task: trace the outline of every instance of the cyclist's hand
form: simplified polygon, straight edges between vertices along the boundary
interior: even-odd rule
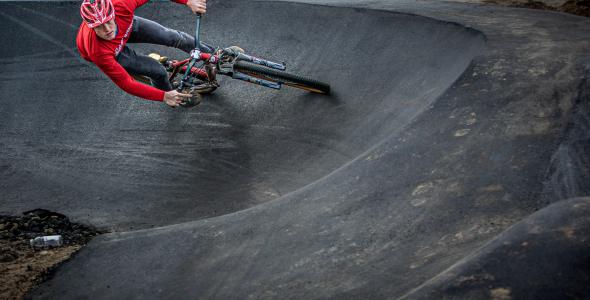
[[[170,90],[172,91],[165,92],[164,98],[164,102],[171,107],[175,107],[181,105],[179,104],[183,103],[186,98],[191,97],[191,95],[189,94],[184,94],[179,92],[175,90]]]
[[[192,11],[194,13],[204,14],[206,11],[206,0],[188,0],[187,4],[186,4]]]

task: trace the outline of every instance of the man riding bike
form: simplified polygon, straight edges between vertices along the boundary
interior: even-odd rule
[[[148,56],[139,54],[127,47],[126,43],[149,43],[175,47],[188,53],[195,47],[195,39],[186,33],[170,29],[150,20],[134,16],[134,10],[145,4],[149,0],[83,0],[80,10],[84,22],[80,26],[76,41],[78,50],[83,58],[95,64],[120,88],[130,94],[149,100],[162,101],[171,107],[175,107],[198,95],[182,93],[174,90],[168,78],[165,68],[157,61]],[[187,5],[193,12],[202,14],[206,12],[206,0],[171,0],[177,3]],[[130,74],[148,76],[155,87],[135,81]],[[201,51],[211,53],[215,50],[202,42],[199,46]]]

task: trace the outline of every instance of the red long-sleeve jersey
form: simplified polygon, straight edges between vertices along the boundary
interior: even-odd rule
[[[115,20],[118,30],[115,38],[109,41],[101,39],[95,34],[94,30],[89,28],[83,21],[80,26],[76,41],[78,51],[85,60],[92,62],[97,66],[120,88],[128,93],[148,100],[163,101],[165,92],[151,86],[135,81],[123,67],[116,61],[116,57],[125,46],[131,34],[134,12],[139,7],[150,1],[148,0],[112,0],[115,11]],[[171,0],[181,4],[186,4],[187,0]]]

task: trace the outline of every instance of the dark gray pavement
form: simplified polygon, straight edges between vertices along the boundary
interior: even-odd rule
[[[326,6],[280,2],[231,1],[212,2],[203,24],[203,38],[215,45],[239,44],[255,56],[287,61],[290,71],[331,82],[334,92],[330,97],[310,95],[294,89],[274,91],[225,79],[220,90],[194,110],[172,110],[161,103],[141,101],[120,91],[94,67],[77,58],[73,41],[79,21],[77,3],[0,3],[0,66],[0,148],[1,212],[14,213],[40,207],[65,213],[74,219],[114,231],[99,238],[57,270],[55,276],[30,295],[34,298],[77,299],[214,298],[218,299],[269,298],[530,298],[589,297],[588,197],[589,189],[589,117],[590,20],[557,13],[438,2],[315,2]],[[137,14],[192,33],[192,16],[179,4],[156,2],[138,10]],[[179,51],[138,44],[137,50],[180,56]]]

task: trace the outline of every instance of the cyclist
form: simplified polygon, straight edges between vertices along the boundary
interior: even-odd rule
[[[130,43],[149,43],[175,47],[188,53],[195,47],[195,38],[183,32],[167,28],[153,21],[135,16],[134,11],[139,7],[145,4],[149,0],[83,0],[80,10],[83,21],[79,29],[76,41],[78,50],[83,58],[95,64],[120,88],[130,94],[149,100],[162,101],[173,108],[191,99],[200,101],[197,94],[191,94],[181,93],[173,89],[168,79],[166,70],[159,62],[145,55],[138,54],[125,44]],[[206,12],[206,0],[171,0],[177,3],[187,5],[193,12],[202,14]],[[130,73],[134,75],[142,75],[150,78],[155,87],[135,81]],[[201,51],[211,53],[215,50],[202,42],[199,47]]]

